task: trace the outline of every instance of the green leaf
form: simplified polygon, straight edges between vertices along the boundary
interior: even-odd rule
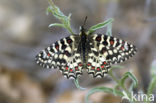
[[[151,77],[155,76],[156,74],[156,69],[155,71],[156,67],[152,65],[152,66],[150,70]]]
[[[86,94],[85,99],[85,103],[90,103],[88,100],[89,96],[97,92],[104,92],[109,93],[113,93],[113,89],[105,87],[97,87],[92,89]]]
[[[128,90],[131,91],[133,91],[134,84],[132,82]]]
[[[135,87],[139,86],[138,85],[138,81],[134,75],[130,72],[126,72],[123,76],[120,81],[121,85],[124,86],[125,80],[129,77],[131,79],[132,79],[134,86]]]
[[[97,87],[92,89],[86,94],[85,99],[85,103],[90,103],[88,100],[89,96],[90,96],[95,93],[98,92],[106,92],[107,93],[114,94],[114,90],[112,88],[104,87]],[[122,92],[118,90],[115,90],[116,94],[120,95],[118,96],[123,96]]]
[[[60,12],[62,11],[55,5],[54,4],[52,0],[49,0],[49,2],[50,6],[47,8],[46,12],[48,15],[50,11],[51,12],[53,16],[57,18],[57,20],[58,18],[61,23],[56,23],[48,25],[51,27],[54,26],[58,26],[62,27],[66,29],[72,34],[74,34],[71,28],[70,21],[71,14],[70,14],[67,16],[62,13],[64,12]]]
[[[156,75],[154,76],[153,77],[149,85],[147,93],[148,97],[151,93],[152,95],[153,90],[155,90],[156,88]]]
[[[49,15],[50,9],[50,8],[49,6],[46,10],[46,14]]]
[[[66,17],[60,10],[57,6],[54,5],[54,7],[52,6],[47,7],[49,8],[48,11],[52,13],[56,18],[61,20],[61,19]]]
[[[68,21],[67,23],[70,27],[70,19],[72,14],[71,13],[68,15],[67,21]]]
[[[49,27],[57,26],[65,28],[63,24],[57,23],[52,23],[54,24],[50,24]]]
[[[109,24],[108,24],[107,28],[106,35],[111,36],[112,36],[112,23],[111,23]]]
[[[89,27],[88,34],[90,34],[97,30],[98,29],[105,27],[111,23],[112,23],[113,19],[111,18],[103,22],[93,26],[90,28]]]
[[[85,90],[86,88],[81,87],[79,84],[79,83],[78,79],[74,79],[74,82],[77,88],[81,90]]]

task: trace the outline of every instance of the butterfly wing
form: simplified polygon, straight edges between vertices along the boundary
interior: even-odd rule
[[[89,38],[90,43],[89,46],[91,50],[89,50],[88,56],[88,60],[87,65],[88,73],[93,75],[95,77],[99,77],[97,76],[103,77],[108,71],[108,70],[111,66],[111,64],[119,63],[124,61],[128,59],[134,55],[136,51],[136,47],[134,45],[130,44],[123,40],[115,38],[115,37],[104,35],[98,34],[100,35],[96,34],[94,35],[90,35]]]
[[[36,63],[45,68],[59,68],[59,69],[65,77],[70,78],[76,78],[82,74],[83,65],[81,61],[81,58],[80,53],[77,52],[78,45],[79,41],[80,40],[78,35],[72,35],[68,37],[67,37],[55,42],[55,43],[51,45],[45,49],[40,52],[36,57]]]

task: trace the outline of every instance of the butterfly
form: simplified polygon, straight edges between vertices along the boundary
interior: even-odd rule
[[[82,26],[81,32],[78,35],[74,34],[57,41],[38,53],[36,57],[36,63],[45,68],[59,68],[59,69],[66,78],[71,79],[76,79],[82,75],[84,69],[87,69],[88,74],[90,74],[94,77],[104,77],[104,75],[108,73],[108,71],[111,67],[112,64],[120,63],[128,59],[133,56],[136,52],[136,47],[126,41],[110,36],[102,34],[87,34]]]

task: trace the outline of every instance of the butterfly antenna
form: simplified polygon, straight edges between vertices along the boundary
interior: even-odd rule
[[[81,27],[81,32],[84,32],[85,31],[84,27],[86,23],[87,19],[87,17],[86,15],[83,25]]]
[[[83,28],[85,25],[87,20],[87,16],[86,16],[83,24]]]

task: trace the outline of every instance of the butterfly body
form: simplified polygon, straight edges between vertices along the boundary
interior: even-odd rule
[[[114,37],[101,34],[87,34],[84,29],[82,29],[80,34],[78,35],[72,35],[55,42],[45,49],[40,52],[36,57],[37,64],[45,68],[59,68],[63,75],[68,78],[72,78],[76,79],[78,77],[82,75],[82,71],[83,69],[87,69],[88,73],[92,75],[94,77],[104,77],[104,76],[108,71],[112,64],[119,63],[124,61],[128,59],[134,55],[136,51],[136,47],[134,45],[130,44],[125,41]]]

